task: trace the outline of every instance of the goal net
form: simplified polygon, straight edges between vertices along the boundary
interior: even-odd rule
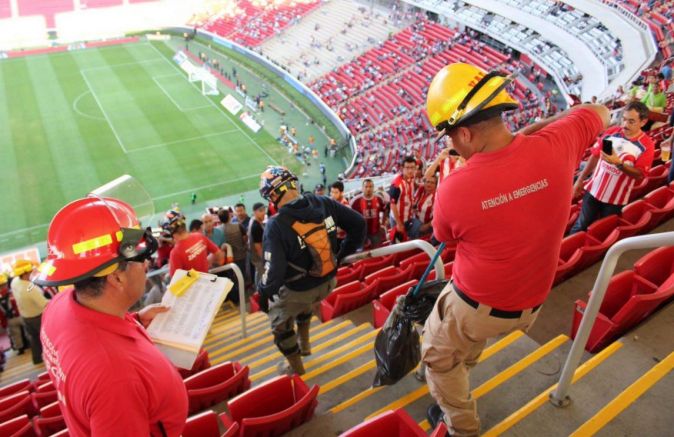
[[[202,95],[218,95],[219,93],[217,84],[218,80],[206,67],[200,67],[193,64],[189,61],[184,53],[180,52],[174,56],[174,60],[180,67],[183,70],[187,73],[189,82],[192,83],[199,83],[201,89]]]

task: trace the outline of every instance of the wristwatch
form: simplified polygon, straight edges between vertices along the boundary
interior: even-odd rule
[[[624,169],[624,165],[621,161],[621,163],[617,164],[616,165],[617,168],[622,171]]]

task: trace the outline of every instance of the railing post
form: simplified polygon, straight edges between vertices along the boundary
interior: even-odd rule
[[[616,243],[609,249],[603,261],[575,338],[566,360],[556,389],[550,393],[550,402],[557,407],[567,406],[570,402],[568,394],[572,379],[579,364],[593,325],[604,298],[608,285],[620,256],[625,252],[630,250],[651,248],[674,245],[674,232],[663,233],[627,238]]]
[[[239,301],[240,317],[242,329],[242,334],[243,338],[247,337],[246,321],[245,319],[246,311],[245,284],[242,273],[240,269],[237,265],[233,263],[229,263],[209,270],[209,273],[215,274],[221,272],[228,270],[232,270],[237,278],[238,285]]]

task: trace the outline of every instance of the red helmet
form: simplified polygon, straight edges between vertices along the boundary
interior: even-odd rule
[[[141,230],[135,212],[131,206],[117,199],[109,198],[87,197],[70,203],[60,210],[51,221],[48,233],[48,256],[38,269],[40,274],[33,281],[39,285],[56,286],[71,284],[93,276],[105,276],[116,270],[118,261],[140,261],[148,258],[156,249],[157,243],[149,230]]]

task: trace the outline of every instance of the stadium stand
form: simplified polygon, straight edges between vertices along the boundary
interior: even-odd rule
[[[277,34],[285,28],[298,22],[300,18],[319,6],[321,2],[313,1],[296,2],[291,4],[277,4],[273,2],[254,3],[247,0],[243,0],[224,10],[217,10],[214,15],[196,15],[191,24],[198,26],[234,41],[245,46],[254,47],[259,45],[265,40]]]
[[[658,43],[659,48],[666,59],[672,56],[672,45],[674,42],[671,37],[671,33],[674,29],[672,26],[672,6],[674,6],[671,1],[659,2],[656,4],[652,2],[645,2],[637,0],[602,0],[606,3],[619,4],[642,19],[647,23]]]
[[[81,8],[101,8],[119,6],[123,5],[123,0],[81,0],[80,5]]]
[[[0,2],[0,19],[8,18],[12,16],[11,0],[3,0],[1,1]]]
[[[40,15],[45,16],[47,28],[55,28],[55,15],[58,13],[70,11],[74,10],[74,4],[72,0],[45,0],[37,2],[32,0],[18,0],[19,15],[23,16]]]
[[[403,14],[398,10],[388,10],[368,8],[354,1],[332,1],[324,4],[309,14],[296,25],[283,31],[279,37],[270,39],[260,46],[261,52],[302,80],[309,82],[359,55],[363,52],[387,39],[390,33],[399,31],[410,22],[410,14]]]

